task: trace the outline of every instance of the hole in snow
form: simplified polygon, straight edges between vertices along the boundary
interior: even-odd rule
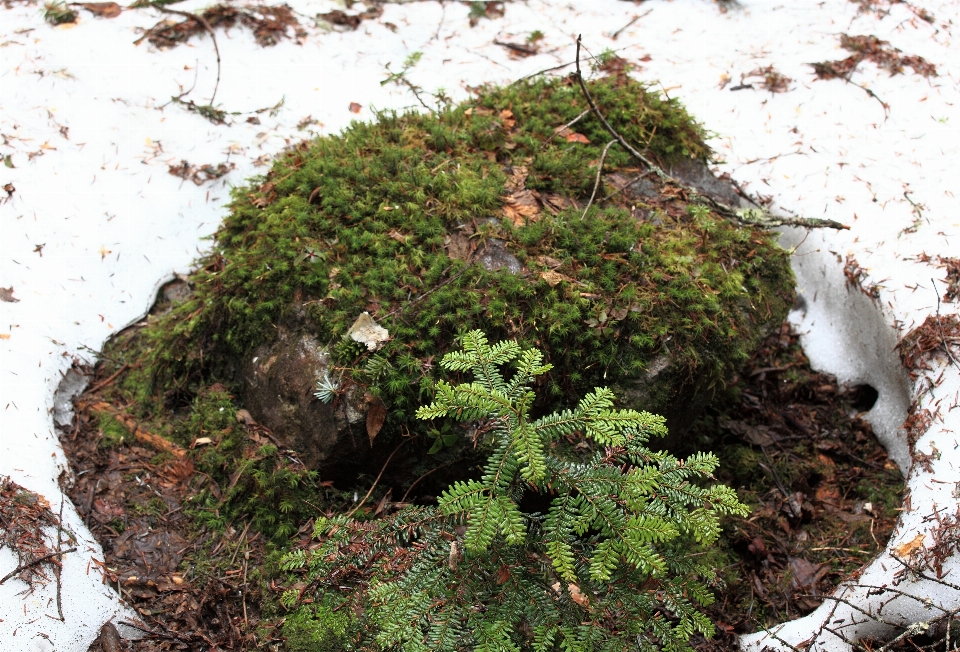
[[[858,412],[866,412],[872,409],[876,403],[879,397],[879,392],[872,386],[868,384],[862,384],[850,387],[846,392],[852,408]]]

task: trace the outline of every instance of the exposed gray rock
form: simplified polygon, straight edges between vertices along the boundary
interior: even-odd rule
[[[308,467],[317,469],[329,476],[335,475],[339,467],[355,468],[372,457],[371,445],[363,424],[367,409],[366,401],[362,393],[349,388],[330,403],[325,403],[314,397],[315,385],[327,375],[336,382],[337,374],[330,366],[330,355],[312,335],[282,330],[278,341],[255,350],[242,368],[243,404],[257,422],[270,429],[279,443],[297,452],[300,458]]]
[[[693,159],[680,159],[669,168],[666,172],[686,185],[696,188],[700,193],[734,208],[741,207],[741,197],[731,182],[719,178],[714,175],[706,164],[701,161]]]
[[[507,249],[504,241],[496,238],[488,238],[475,253],[475,261],[489,271],[504,269],[513,274],[519,274],[523,271],[523,267],[519,260],[512,254]]]

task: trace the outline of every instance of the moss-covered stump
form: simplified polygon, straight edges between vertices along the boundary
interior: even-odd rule
[[[596,386],[610,386],[631,407],[667,415],[672,429],[683,429],[716,388],[733,374],[769,329],[781,323],[794,297],[788,257],[771,234],[722,219],[697,200],[697,195],[642,169],[616,144],[608,149],[597,189],[597,165],[610,138],[570,80],[537,81],[479,91],[477,99],[432,115],[383,113],[374,124],[355,123],[341,134],[303,143],[278,157],[268,174],[234,190],[232,204],[211,251],[188,280],[193,293],[107,349],[108,364],[132,364],[116,384],[117,402],[140,405],[139,417],[186,446],[201,435],[212,439],[212,464],[226,458],[257,430],[260,443],[295,450],[304,469],[318,469],[323,480],[375,472],[404,435],[421,435],[390,464],[412,480],[437,463],[423,454],[431,445],[456,439],[413,420],[414,409],[432,399],[434,383],[444,375],[437,363],[470,328],[539,348],[554,369],[540,390],[540,411],[568,407]],[[705,170],[709,154],[700,127],[675,100],[664,99],[622,73],[589,83],[600,109],[626,139],[709,194],[729,192]],[[389,333],[389,340],[368,346],[345,336],[363,312]],[[234,434],[238,409],[247,434]]]

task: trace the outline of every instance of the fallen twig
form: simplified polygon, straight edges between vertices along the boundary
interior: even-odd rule
[[[935,282],[933,278],[931,278],[931,282],[935,291],[937,298],[937,322],[944,349],[948,357],[954,366],[959,366],[956,360],[953,356],[950,350],[950,346],[944,333],[940,316],[940,308],[941,298]]]
[[[204,28],[211,36],[215,50],[217,67],[217,74],[214,89],[208,104],[212,107],[218,89],[221,72],[221,60],[218,45],[213,27],[210,24],[203,16],[185,11],[173,9],[157,4],[153,5],[162,12],[178,15],[191,19],[201,24]]]
[[[77,548],[74,547],[66,550],[53,552],[19,566],[1,579],[0,580],[0,586],[12,577],[34,566],[44,562],[52,558],[61,556],[69,553],[76,552]]]
[[[636,15],[625,25],[609,36],[613,40],[617,40],[620,34],[637,22],[639,19],[644,17],[652,12],[652,8],[642,14]]]
[[[129,367],[129,363],[124,363],[117,371],[107,378],[94,385],[87,390],[87,393],[94,393],[107,386],[115,380]]]
[[[585,218],[596,196],[597,191],[599,187],[601,178],[603,165],[609,149],[609,148],[618,141],[614,140],[610,140],[606,145],[602,151],[598,166],[595,182],[592,193],[581,216],[581,221]]]
[[[632,146],[618,133],[602,114],[588,90],[580,69],[580,53],[582,36],[578,36],[576,47],[575,72],[573,73],[591,110],[611,136],[635,158],[656,173],[662,181],[672,183],[682,188],[698,200],[711,207],[723,217],[743,223],[768,228],[785,225],[812,228],[821,228],[848,229],[849,227],[833,220],[828,220],[817,218],[791,218],[774,216],[764,209],[756,209],[736,210],[710,197],[702,195],[694,188],[687,186],[668,174],[663,169]]]
[[[393,457],[400,449],[403,445],[415,438],[413,437],[408,439],[404,439],[393,451],[387,459],[367,493],[357,504],[351,511],[346,514],[345,518],[348,519],[362,506],[372,493]]]

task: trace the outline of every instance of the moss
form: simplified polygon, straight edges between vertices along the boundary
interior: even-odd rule
[[[597,162],[609,136],[590,113],[559,134],[587,108],[577,87],[566,80],[537,81],[481,90],[475,100],[433,115],[383,113],[375,124],[354,123],[343,134],[304,142],[278,157],[268,174],[234,190],[229,213],[191,281],[194,296],[150,318],[148,325],[117,339],[106,351],[115,366],[131,365],[110,391],[120,403],[139,405],[139,420],[186,446],[204,436],[214,443],[194,451],[198,467],[214,481],[195,498],[192,508],[203,523],[219,527],[248,509],[260,530],[280,539],[315,512],[316,475],[236,424],[239,361],[258,345],[273,342],[282,323],[306,330],[330,347],[341,379],[383,399],[390,412],[378,440],[388,442],[403,433],[419,434],[424,454],[434,439],[412,417],[416,408],[432,399],[434,382],[449,375],[435,364],[469,328],[541,349],[555,370],[540,393],[539,411],[562,409],[597,385],[627,396],[656,360],[669,357],[674,389],[648,393],[640,407],[657,413],[676,400],[681,387],[710,391],[731,375],[754,348],[766,324],[779,324],[793,300],[788,257],[769,233],[732,224],[692,201],[683,189],[658,184],[655,197],[628,196],[609,175],[590,210],[581,213],[593,190]],[[709,159],[702,129],[676,100],[666,100],[623,74],[591,81],[591,90],[604,113],[623,135],[665,165],[682,158]],[[364,309],[389,331],[392,339],[376,354],[342,337]],[[487,270],[462,254],[500,240],[524,267],[522,274]],[[612,146],[605,160],[604,172],[630,181],[641,172],[623,150]]]
[[[541,81],[485,91],[475,102],[436,115],[382,114],[376,124],[355,123],[342,135],[306,142],[279,158],[267,176],[235,191],[230,213],[216,237],[215,250],[192,277],[197,293],[149,328],[148,371],[161,390],[186,389],[213,378],[229,378],[238,357],[275,337],[276,327],[294,307],[307,313],[311,329],[332,346],[337,363],[357,382],[387,401],[393,426],[407,422],[414,408],[429,397],[436,374],[429,362],[451,348],[458,334],[471,327],[542,348],[560,373],[548,392],[559,401],[600,384],[630,383],[658,355],[669,352],[683,372],[715,384],[750,353],[757,322],[779,322],[790,302],[792,280],[785,255],[769,234],[738,227],[702,209],[691,214],[681,192],[642,204],[617,198],[597,203],[582,220],[579,209],[592,190],[596,163],[607,136],[593,116],[583,117],[574,127],[589,143],[550,136],[586,108],[577,89],[562,81]],[[594,92],[604,112],[629,140],[646,145],[660,160],[689,156],[707,158],[701,129],[674,100],[665,101],[630,79],[620,75],[593,82]],[[527,268],[523,276],[487,269],[449,257],[449,238],[467,233],[471,247],[498,237]],[[367,308],[394,339],[374,357],[342,337],[358,314]],[[525,174],[524,190],[540,193],[542,205],[534,218],[512,221],[503,216],[507,182]],[[611,147],[604,169],[636,174],[626,153]],[[379,363],[379,378],[363,372],[372,357]],[[551,286],[548,270],[564,279]],[[655,220],[637,219],[655,209]]]
[[[116,418],[109,414],[105,413],[99,414],[98,426],[101,436],[98,446],[106,448],[111,448],[122,445],[125,439],[129,435],[127,429]]]
[[[351,624],[351,617],[343,610],[335,612],[327,606],[322,604],[303,606],[285,620],[281,631],[286,640],[285,649],[289,652],[338,652],[344,649],[345,638]]]

